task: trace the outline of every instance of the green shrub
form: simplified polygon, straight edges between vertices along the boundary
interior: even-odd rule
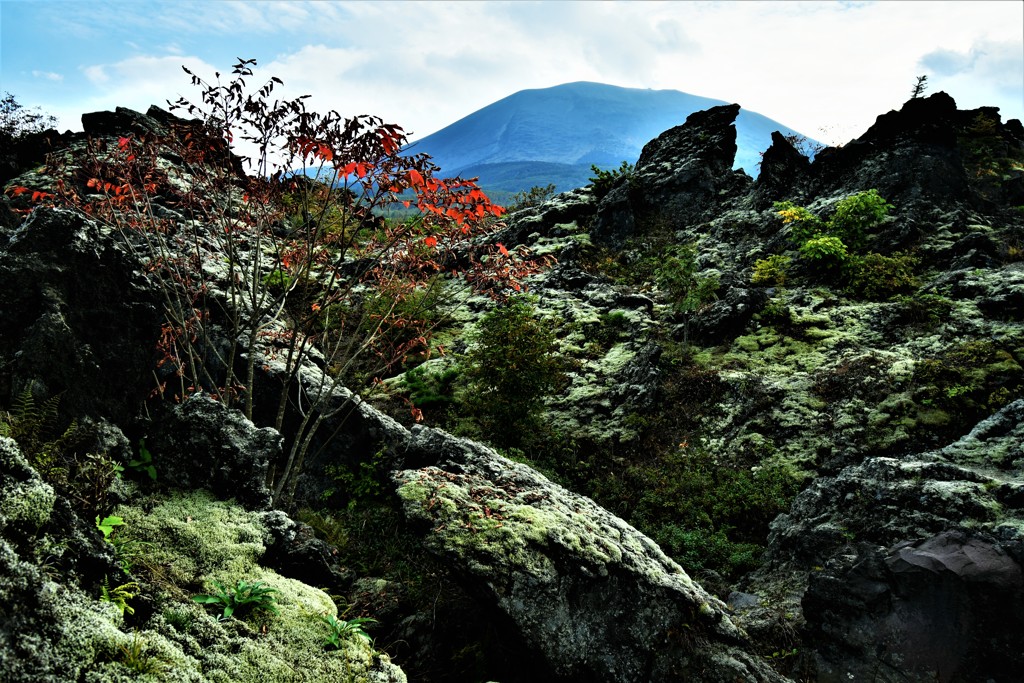
[[[469,383],[467,401],[470,412],[477,416],[485,434],[496,445],[502,447],[516,447],[535,422],[543,406],[544,398],[554,390],[563,377],[562,362],[557,353],[554,331],[536,316],[534,306],[530,299],[521,296],[512,299],[483,316],[471,338],[473,345],[466,357],[465,374]]]
[[[893,207],[882,198],[874,188],[867,191],[858,193],[842,200],[837,204],[835,212],[827,223],[828,233],[842,239],[851,249],[858,250],[863,248],[869,231],[883,221]]]
[[[631,177],[635,169],[633,164],[623,161],[618,169],[608,170],[603,170],[595,165],[591,165],[591,170],[595,175],[588,180],[592,183],[594,196],[599,200],[606,196],[610,191],[615,182],[621,177]]]
[[[752,284],[758,284],[776,286],[783,286],[787,280],[788,271],[791,261],[790,257],[779,254],[774,254],[765,259],[760,259],[755,262],[751,279]]]
[[[840,238],[826,235],[811,238],[799,248],[800,255],[816,267],[828,270],[840,267],[848,260],[849,254],[846,246]]]
[[[556,193],[556,184],[549,184],[543,187],[533,186],[529,190],[519,192],[512,195],[506,207],[509,213],[531,207],[538,206],[551,199]]]
[[[459,370],[455,368],[447,368],[436,372],[432,371],[421,365],[406,372],[403,379],[406,388],[409,392],[409,399],[416,408],[423,410],[442,411],[454,405],[456,401],[454,394],[456,383],[460,376]]]
[[[698,276],[697,252],[695,245],[682,245],[669,250],[664,254],[660,264],[655,273],[658,286],[669,295],[674,309],[680,313],[693,313],[717,298],[716,294],[719,284],[718,276]]]
[[[688,570],[711,569],[733,577],[752,569],[767,538],[769,522],[787,509],[798,488],[798,481],[782,468],[771,466],[753,468],[745,458],[732,461],[719,460],[703,448],[682,443],[679,448],[648,462],[633,464],[625,471],[622,495],[627,499],[627,520],[649,534]]]
[[[864,256],[853,256],[847,261],[848,292],[859,298],[875,301],[887,300],[898,294],[914,289],[918,284],[913,272],[918,260],[907,254],[897,254],[886,256],[876,253],[871,253]]]
[[[627,330],[629,322],[624,311],[618,310],[613,310],[600,315],[598,321],[585,324],[583,330],[586,340],[598,345],[603,356],[604,351],[617,343],[622,336]]]
[[[796,246],[801,246],[808,240],[824,232],[825,227],[821,220],[804,207],[800,207],[787,200],[780,202],[775,202],[773,206],[785,225],[791,225],[789,238]]]
[[[930,329],[940,324],[948,318],[953,308],[953,302],[944,296],[928,293],[898,296],[893,300],[896,305],[896,321],[901,324]]]
[[[914,371],[915,399],[920,405],[942,408],[955,418],[945,429],[950,433],[959,433],[979,420],[1024,394],[1024,370],[1013,354],[989,341],[972,341],[953,346],[938,356],[919,361]]]
[[[801,251],[807,242],[825,236],[829,236],[837,238],[854,251],[862,249],[865,245],[869,231],[883,221],[893,207],[882,198],[874,188],[845,198],[837,203],[835,211],[828,221],[824,221],[805,208],[797,206],[788,201],[774,203],[775,212],[782,218],[784,224],[791,225],[790,239]]]

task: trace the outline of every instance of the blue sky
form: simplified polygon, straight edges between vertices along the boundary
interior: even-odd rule
[[[583,80],[640,88],[672,89],[738,103],[818,139],[839,144],[859,135],[880,115],[906,101],[916,75],[929,75],[929,93],[944,89],[964,108],[999,106],[1004,119],[1024,117],[1024,1],[966,2],[592,2],[389,2],[193,0],[110,2],[99,0],[0,0],[0,89],[16,94],[19,101],[57,115],[60,128],[80,129],[81,113],[120,106],[140,109],[182,95],[198,97],[181,68],[183,63],[204,76],[228,71],[237,57],[258,59],[258,77],[279,76],[285,83],[284,96],[312,95],[313,108],[380,115],[419,138],[515,91]]]

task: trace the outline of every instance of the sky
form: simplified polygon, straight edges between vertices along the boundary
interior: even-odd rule
[[[1004,119],[1024,119],[1024,2],[1013,0],[960,2],[900,1],[554,2],[443,1],[401,2],[190,0],[0,0],[0,90],[14,94],[20,103],[56,115],[59,129],[81,130],[80,114],[122,106],[139,110],[183,96],[198,101],[199,93],[181,67],[185,65],[208,80],[229,72],[239,57],[258,60],[253,86],[275,75],[285,83],[276,93],[286,98],[309,94],[311,109],[340,111],[343,115],[374,114],[403,127],[412,139],[420,138],[514,92],[576,81],[593,81],[634,88],[670,89],[736,103],[828,144],[841,144],[862,134],[879,115],[903,105],[919,75],[928,75],[928,92],[946,91],[964,109],[997,105]]]

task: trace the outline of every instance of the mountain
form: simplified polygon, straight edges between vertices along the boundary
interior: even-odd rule
[[[727,103],[678,91],[627,88],[592,82],[575,82],[542,89],[523,90],[499,100],[408,146],[410,151],[430,154],[446,175],[479,176],[485,189],[515,192],[554,182],[560,192],[587,184],[593,163],[603,168],[618,167],[622,161],[636,162],[644,144],[666,130],[682,124],[689,114]],[[785,135],[801,135],[795,130],[755,112],[742,109],[736,121],[738,150],[734,166],[756,177],[761,154],[771,143],[771,133],[778,130]]]

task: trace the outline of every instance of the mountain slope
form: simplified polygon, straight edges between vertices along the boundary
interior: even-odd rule
[[[482,186],[514,192],[553,181],[560,191],[585,184],[593,163],[603,168],[616,167],[624,160],[635,163],[644,144],[665,130],[681,124],[688,115],[726,102],[672,90],[633,89],[589,82],[575,82],[543,89],[523,90],[487,106],[410,145],[410,151],[429,153],[448,175],[480,176]],[[741,110],[736,123],[738,151],[734,166],[756,176],[760,153],[771,144],[771,133],[777,130],[788,136],[798,132],[755,112]]]

